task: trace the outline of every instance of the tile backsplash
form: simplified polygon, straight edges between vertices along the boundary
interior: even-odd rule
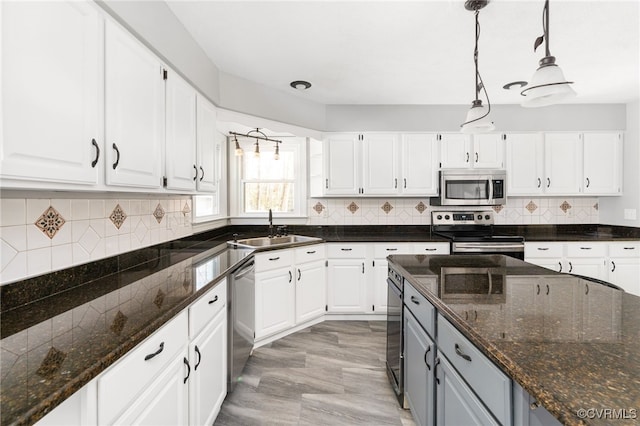
[[[191,212],[191,196],[178,196],[159,199],[58,199],[0,198],[0,283],[4,284],[30,277],[108,257],[128,251],[187,236],[193,234]]]
[[[433,210],[461,210],[466,208],[439,207],[430,206],[428,198],[365,198],[359,199],[339,198],[318,198],[308,200],[308,225],[427,225],[431,223],[430,217]],[[546,198],[510,197],[506,205],[478,208],[482,210],[492,209],[496,212],[495,219],[496,224],[590,224],[599,222],[598,197],[562,198]]]

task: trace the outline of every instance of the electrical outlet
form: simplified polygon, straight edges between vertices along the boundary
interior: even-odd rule
[[[624,219],[627,220],[636,220],[637,218],[637,210],[635,209],[624,209]]]

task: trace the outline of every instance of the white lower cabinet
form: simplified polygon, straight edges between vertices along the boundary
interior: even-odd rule
[[[350,243],[336,243],[328,245],[327,298],[327,313],[366,313],[368,308],[366,267],[365,267],[367,248],[366,244]]]
[[[80,426],[93,425],[97,424],[97,398],[96,394],[97,384],[97,380],[93,380],[72,395],[37,422],[35,424],[39,426],[58,426],[62,425],[69,426]]]
[[[184,311],[145,340],[102,374],[97,380],[98,408],[98,424],[188,424],[188,387],[185,380],[189,375],[190,366],[187,357],[188,313]]]
[[[295,325],[295,285],[291,265],[286,267],[264,272],[256,272],[255,279],[255,289],[256,305],[255,318],[256,322],[255,329],[255,339],[258,340],[262,338],[290,328]]]
[[[324,249],[324,245],[318,245],[319,246],[304,247],[297,249],[295,254],[296,268],[296,281],[295,292],[296,296],[295,311],[295,321],[297,325],[324,315],[326,307],[326,270]]]
[[[618,242],[609,244],[609,257],[607,261],[608,272],[607,270],[608,281],[620,287],[627,292],[640,297],[640,242],[631,242]]]

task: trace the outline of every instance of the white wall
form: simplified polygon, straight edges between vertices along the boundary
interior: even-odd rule
[[[325,131],[459,131],[468,110],[469,106],[437,105],[327,105]],[[524,108],[519,105],[494,105],[491,112],[497,131],[568,131],[625,130],[625,104],[568,104],[540,108]]]
[[[640,227],[640,101],[638,101],[627,105],[626,120],[626,128],[624,144],[624,159],[623,196],[619,197],[602,197],[600,203],[601,208],[600,213],[600,221],[605,224],[631,226]],[[636,219],[632,220],[624,218],[624,209],[636,210]]]

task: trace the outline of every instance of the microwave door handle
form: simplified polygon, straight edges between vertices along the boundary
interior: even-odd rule
[[[488,200],[489,204],[492,204],[493,202],[493,181],[490,177],[488,180],[489,189]]]

